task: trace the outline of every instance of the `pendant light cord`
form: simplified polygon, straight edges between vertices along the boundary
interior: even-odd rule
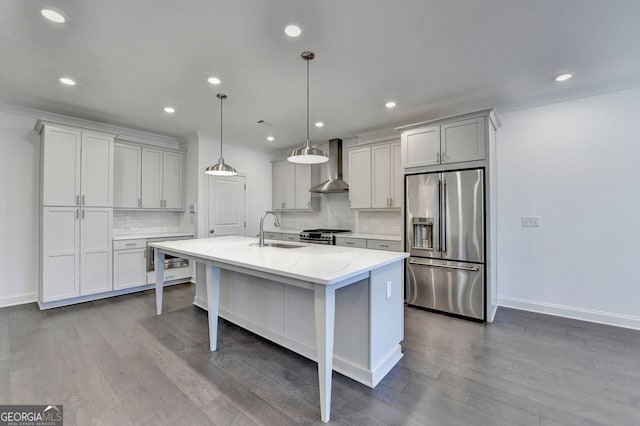
[[[309,60],[306,60],[307,70],[307,112],[306,116],[307,124],[307,133],[306,142],[308,146],[310,142],[309,133]]]
[[[223,117],[223,97],[220,97],[220,143],[220,158],[222,158],[222,137]]]

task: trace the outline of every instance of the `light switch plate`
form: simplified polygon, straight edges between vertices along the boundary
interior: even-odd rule
[[[387,299],[391,298],[391,291],[392,283],[391,281],[387,281],[386,286],[386,297]]]
[[[192,213],[196,213],[197,211],[197,205],[195,203],[191,203],[190,205],[189,203],[189,212]]]
[[[536,216],[522,216],[522,227],[540,227],[540,217]]]

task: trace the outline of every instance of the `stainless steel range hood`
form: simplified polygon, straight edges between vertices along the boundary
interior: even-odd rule
[[[329,140],[329,152],[328,171],[329,179],[310,189],[309,191],[313,193],[339,193],[348,192],[349,188],[348,184],[342,179],[343,175],[342,170],[342,140],[337,138]]]

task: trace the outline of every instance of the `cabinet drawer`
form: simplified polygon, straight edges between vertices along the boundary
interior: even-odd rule
[[[264,237],[265,239],[276,240],[280,240],[282,239],[282,235],[281,233],[273,232],[264,232]]]
[[[371,239],[367,239],[366,248],[371,249],[383,250],[394,251],[401,251],[401,243],[398,241],[383,240]]]
[[[285,233],[281,234],[282,240],[295,241],[300,241],[300,238],[298,234],[283,234]]]
[[[146,248],[147,243],[147,239],[132,239],[128,240],[117,240],[113,241],[113,249],[116,250],[132,249],[141,248]]]
[[[366,248],[367,244],[365,239],[355,238],[345,238],[339,237],[341,238],[336,238],[336,245],[339,246],[353,247],[360,248]]]

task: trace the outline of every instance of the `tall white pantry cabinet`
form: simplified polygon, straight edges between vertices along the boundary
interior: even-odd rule
[[[113,165],[114,161],[114,135],[47,122],[39,121],[36,128],[41,134],[41,202],[42,206],[39,302],[41,306],[51,302],[111,291],[113,287],[112,278]]]

